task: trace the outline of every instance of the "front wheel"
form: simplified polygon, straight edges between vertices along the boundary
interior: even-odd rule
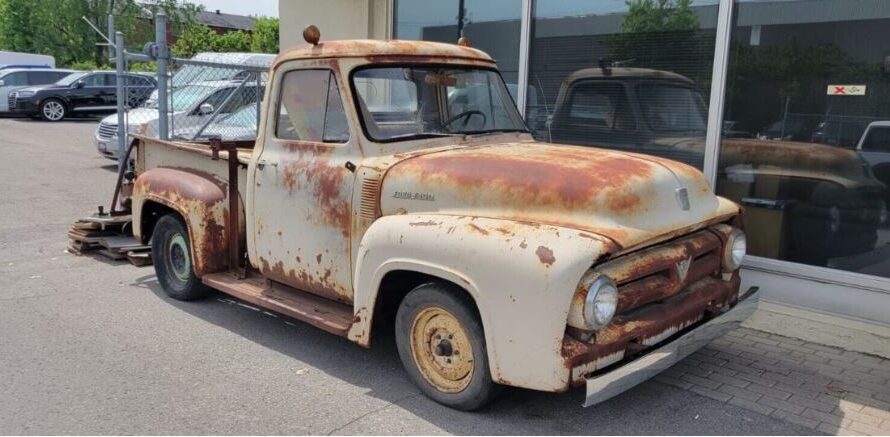
[[[410,292],[401,302],[396,318],[396,341],[400,357],[409,376],[425,395],[442,404],[460,410],[475,410],[489,403],[497,395],[499,387],[491,379],[482,325],[473,302],[460,290],[448,284],[428,283],[419,286]]]
[[[56,122],[64,119],[66,112],[65,104],[59,100],[54,98],[50,98],[42,102],[40,106],[40,115],[44,120]]]
[[[158,281],[167,295],[172,298],[185,301],[204,297],[208,294],[209,290],[194,273],[194,267],[192,263],[188,233],[186,227],[180,218],[172,214],[168,214],[159,219],[152,235],[152,257]]]

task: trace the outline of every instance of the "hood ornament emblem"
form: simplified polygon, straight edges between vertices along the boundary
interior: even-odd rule
[[[681,283],[685,282],[686,278],[688,274],[692,259],[691,257],[680,261],[677,263],[676,268],[679,280]]]
[[[683,211],[690,211],[690,204],[687,187],[682,187],[675,190],[677,200],[680,206]]]

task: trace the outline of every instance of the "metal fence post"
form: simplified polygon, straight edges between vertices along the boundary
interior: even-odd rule
[[[165,140],[169,140],[168,123],[168,85],[167,64],[169,57],[169,52],[167,44],[166,30],[167,26],[167,17],[163,12],[159,12],[155,19],[155,26],[157,50],[157,73],[158,95],[158,107],[159,111],[158,126],[159,139]]]
[[[117,127],[119,168],[123,168],[126,164],[124,154],[126,147],[127,140],[126,107],[126,95],[124,87],[126,78],[125,73],[125,61],[124,38],[122,32],[116,32],[115,37],[116,55],[115,59],[116,63],[116,89],[117,111],[118,126]]]
[[[107,17],[107,35],[110,37],[115,34],[114,16],[110,14]],[[109,44],[108,49],[108,53],[109,61],[115,57],[115,47]]]

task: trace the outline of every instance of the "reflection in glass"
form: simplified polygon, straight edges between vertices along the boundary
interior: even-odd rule
[[[889,172],[882,165],[882,152],[870,150],[868,132],[890,118],[890,80],[882,67],[890,47],[890,3],[872,3],[868,11],[846,7],[846,0],[822,1],[799,0],[781,1],[737,1],[727,85],[724,128],[717,180],[718,193],[745,205],[749,254],[890,277],[890,230],[886,227]],[[853,95],[843,92],[852,86],[858,91]],[[876,143],[881,134],[875,130]]]
[[[498,66],[515,100],[515,88],[518,81],[518,64],[521,6],[522,0],[439,0],[433,1],[395,0],[395,39],[420,40],[455,43],[461,35],[468,37],[472,46],[486,52],[498,62]],[[464,11],[459,10],[460,4],[464,5]]]
[[[625,2],[567,2],[555,0],[537,0],[533,13],[533,19],[526,118],[537,138],[554,142],[612,148],[652,154],[685,162],[698,168],[702,167],[707,116],[706,100],[710,87],[717,9],[716,1],[667,0],[636,0]]]

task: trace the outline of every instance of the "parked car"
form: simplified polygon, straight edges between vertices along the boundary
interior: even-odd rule
[[[28,86],[52,84],[69,75],[76,72],[72,70],[46,68],[15,68],[11,69],[0,69],[0,112],[7,112],[9,109],[9,93],[16,89]]]
[[[857,144],[856,149],[859,154],[867,163],[875,177],[890,188],[890,121],[877,121],[869,124]],[[888,192],[887,201],[890,205],[890,193]]]
[[[11,93],[8,100],[10,112],[39,117],[48,121],[59,121],[71,115],[94,115],[117,111],[116,73],[112,71],[90,71],[70,74],[54,84],[22,88]],[[128,106],[138,106],[147,99],[152,90],[156,88],[156,82],[150,76],[127,73]]]
[[[152,259],[160,286],[171,299],[198,300],[214,288],[370,348],[380,326],[393,326],[396,348],[409,378],[432,400],[463,411],[479,408],[497,396],[499,384],[558,393],[586,385],[586,405],[602,402],[648,379],[737,326],[757,308],[757,289],[740,290],[739,268],[746,249],[737,204],[714,194],[702,173],[682,163],[611,150],[540,143],[530,135],[491,57],[474,48],[424,41],[327,41],[282,52],[272,69],[269,98],[263,101],[260,134],[255,144],[182,142],[137,135],[132,186],[124,187],[135,239],[152,246]],[[447,88],[466,88],[489,99],[451,102]],[[318,31],[304,31],[310,44]]]
[[[826,265],[828,258],[864,253],[876,247],[878,229],[887,219],[887,187],[874,177],[854,151],[821,144],[787,141],[797,135],[809,136],[800,131],[803,119],[795,117],[785,124],[784,136],[781,125],[773,126],[768,137],[774,140],[723,137],[717,184],[723,194],[735,201],[749,205],[746,215],[758,208],[771,208],[779,217],[770,225],[764,223],[750,237],[753,248],[770,247],[771,253],[754,252],[755,255],[778,257],[818,265]],[[698,168],[703,166],[707,113],[705,101],[695,83],[687,77],[672,72],[635,68],[613,68],[605,72],[599,68],[579,70],[568,76],[561,86],[550,125],[553,142],[605,147],[644,153],[684,162]]]
[[[231,114],[246,104],[256,104],[257,99],[262,99],[263,87],[257,88],[255,83],[246,83],[242,86],[242,80],[222,80],[196,83],[184,86],[171,93],[168,120],[168,126],[171,137],[191,139],[185,135],[189,133],[193,134],[216,112],[218,117]],[[115,113],[102,119],[96,129],[94,137],[98,153],[110,159],[118,159],[118,115]],[[157,136],[160,113],[156,102],[143,107],[130,109],[126,115],[129,133],[139,132],[146,135]]]

